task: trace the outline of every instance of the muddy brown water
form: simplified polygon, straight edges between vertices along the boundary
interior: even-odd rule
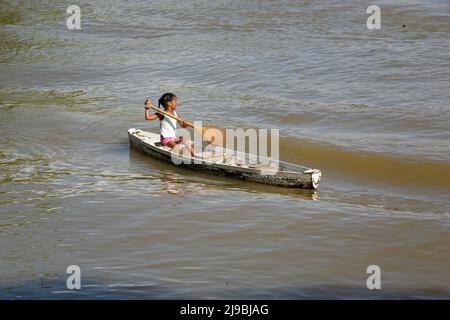
[[[72,4],[66,1],[0,2],[0,298],[52,299],[89,298],[450,298],[450,132],[449,5],[447,1],[378,1],[382,11],[382,30],[370,31],[365,26],[367,4],[361,1],[332,2],[306,1],[133,1],[78,1],[82,11],[82,31],[69,31],[65,26],[65,9]],[[318,191],[285,189],[240,181],[182,169],[150,158],[129,147],[126,129],[136,127],[158,132],[158,123],[143,120],[143,101],[147,95],[154,100],[167,90],[178,94],[179,111],[185,118],[220,127],[280,128],[280,155],[283,160],[323,170],[323,179]],[[82,290],[72,292],[66,288],[66,267],[77,264],[82,270]],[[382,273],[382,290],[369,291],[366,287],[368,265],[379,265]]]

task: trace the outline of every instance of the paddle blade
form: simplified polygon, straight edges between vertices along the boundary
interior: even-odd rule
[[[210,143],[217,145],[223,145],[226,138],[226,130],[222,128],[212,127],[202,127],[202,134],[203,140],[207,141]]]

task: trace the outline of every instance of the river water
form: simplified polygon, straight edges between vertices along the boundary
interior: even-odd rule
[[[368,30],[366,25],[368,1],[237,1],[6,1],[0,3],[0,298],[66,299],[79,298],[384,298],[450,298],[450,54],[450,5],[448,1],[376,1],[381,8],[381,30]],[[317,192],[271,187],[198,173],[152,159],[129,147],[126,129],[136,127],[158,132],[158,123],[143,120],[143,103],[146,95],[155,100],[166,91],[177,94],[180,113],[188,120],[202,120],[208,125],[281,129],[280,159],[323,170],[323,179]],[[81,30],[66,29],[66,8],[74,3],[81,7]],[[67,266],[76,264],[81,268],[82,290],[66,289]],[[367,290],[367,266],[378,265],[381,270],[381,290]]]

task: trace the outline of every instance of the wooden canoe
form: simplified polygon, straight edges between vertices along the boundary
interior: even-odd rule
[[[189,168],[208,172],[219,175],[235,177],[244,180],[273,185],[296,188],[311,189],[317,189],[321,178],[321,171],[268,158],[264,158],[249,154],[227,149],[217,146],[208,146],[211,147],[195,157],[181,155],[173,152],[170,147],[160,145],[160,135],[139,129],[131,128],[128,133],[130,144],[139,150],[153,157],[174,163]]]

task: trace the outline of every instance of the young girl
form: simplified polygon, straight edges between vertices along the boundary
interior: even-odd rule
[[[148,97],[145,102],[145,120],[154,120],[158,118],[160,121],[160,127],[161,145],[168,146],[175,151],[179,151],[181,146],[184,145],[193,156],[195,155],[194,150],[190,144],[183,142],[183,137],[177,137],[176,134],[177,123],[179,123],[183,128],[187,126],[185,121],[178,121],[172,118],[163,115],[159,113],[150,114],[149,111],[151,105],[151,101]],[[171,93],[166,93],[158,100],[158,107],[163,107],[165,112],[177,117],[180,117],[178,113],[174,110],[177,108],[177,99],[175,95]]]

